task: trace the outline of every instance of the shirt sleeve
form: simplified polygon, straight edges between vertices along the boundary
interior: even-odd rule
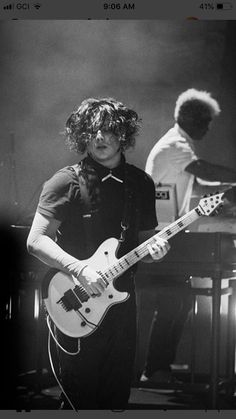
[[[152,179],[149,175],[145,173],[144,180],[142,184],[142,188],[140,184],[141,198],[141,202],[140,225],[140,231],[143,231],[153,229],[158,225],[156,214],[155,199],[155,187],[154,183]]]
[[[59,171],[47,181],[46,181],[44,185],[40,196],[38,205],[37,210],[40,214],[57,219],[57,220],[62,221],[66,218],[67,211],[72,198],[72,184],[70,175],[62,171]]]

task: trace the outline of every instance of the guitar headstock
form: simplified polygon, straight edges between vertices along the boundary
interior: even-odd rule
[[[201,214],[202,215],[207,215],[207,216],[216,214],[217,212],[223,204],[223,200],[222,198],[224,194],[225,193],[216,193],[216,194],[204,197],[199,201],[198,207],[197,207]]]

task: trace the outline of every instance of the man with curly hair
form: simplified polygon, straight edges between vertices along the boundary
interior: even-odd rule
[[[29,252],[51,267],[73,276],[84,288],[88,296],[96,299],[106,290],[106,282],[100,274],[83,261],[92,256],[100,244],[110,237],[114,237],[120,241],[117,257],[119,258],[136,247],[139,241],[140,233],[146,238],[154,234],[157,223],[155,209],[155,188],[151,177],[136,167],[127,163],[123,152],[134,145],[140,121],[136,112],[112,98],[95,99],[91,98],[83,101],[79,108],[72,113],[66,123],[66,140],[70,148],[80,154],[87,154],[78,164],[61,169],[44,184],[27,243]],[[131,267],[117,279],[115,285],[118,291],[127,291],[130,295],[127,300],[110,308],[98,328],[89,335],[78,339],[66,335],[56,327],[56,337],[58,344],[58,355],[60,370],[60,381],[62,389],[62,408],[87,409],[125,409],[129,399],[135,353],[136,333],[136,315],[134,281],[135,268]],[[155,243],[147,245],[148,253],[142,261],[150,262],[161,259],[169,249],[169,243],[158,238]]]
[[[236,172],[226,167],[213,164],[198,157],[195,150],[195,143],[203,139],[208,131],[212,120],[221,113],[218,102],[207,92],[191,88],[184,92],[178,97],[174,113],[175,125],[155,144],[148,157],[145,170],[153,178],[154,182],[164,184],[174,184],[176,188],[178,209],[178,215],[182,216],[189,211],[194,179],[196,177],[209,181],[236,182]],[[168,278],[157,277],[157,295],[156,299],[157,309],[155,310],[151,326],[144,372],[141,377],[142,382],[154,381],[162,383],[176,381],[171,372],[171,366],[174,362],[178,345],[186,319],[191,308],[191,284],[189,278],[176,275]]]

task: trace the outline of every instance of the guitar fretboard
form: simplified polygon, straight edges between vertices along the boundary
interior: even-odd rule
[[[172,237],[185,228],[190,224],[199,218],[202,215],[200,211],[199,213],[198,206],[183,216],[150,238],[128,253],[117,260],[115,264],[109,266],[109,268],[100,273],[108,282],[112,281],[116,278],[122,274],[132,266],[144,258],[149,252],[147,246],[155,243],[157,238],[160,237],[167,240]]]

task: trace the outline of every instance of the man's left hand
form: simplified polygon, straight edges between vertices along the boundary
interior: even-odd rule
[[[157,261],[161,259],[167,254],[170,249],[170,245],[167,240],[161,239],[163,238],[157,237],[159,238],[156,238],[154,243],[152,244],[147,245],[147,248],[151,257],[154,261]]]

